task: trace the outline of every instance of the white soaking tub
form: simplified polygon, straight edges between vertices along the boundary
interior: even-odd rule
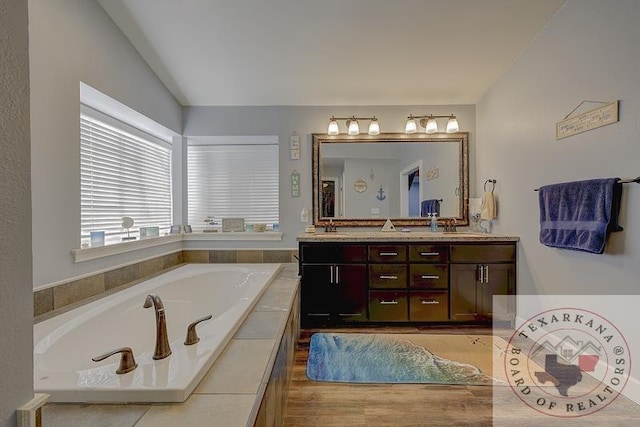
[[[34,388],[37,393],[50,393],[52,402],[182,402],[186,400],[234,334],[280,268],[280,264],[190,264],[153,278],[127,289],[34,325]],[[146,295],[156,293],[163,302],[166,316],[168,337],[172,351],[172,355],[160,360],[153,359],[156,335],[156,324],[154,308],[143,309]],[[119,353],[100,362],[93,362],[93,358],[122,347],[131,347],[138,367],[127,374],[116,374],[120,360]],[[191,322],[211,314],[213,318],[198,325],[196,329],[200,340],[196,345],[184,346],[187,328]]]

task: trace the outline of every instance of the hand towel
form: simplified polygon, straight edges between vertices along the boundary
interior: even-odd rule
[[[482,205],[481,212],[481,219],[486,219],[491,220],[496,218],[496,201],[492,192],[485,192],[483,195]]]
[[[610,232],[623,230],[618,224],[618,215],[622,191],[622,184],[618,183],[619,178],[606,178],[555,184],[541,187],[539,191],[540,223],[540,242],[545,245],[558,248],[576,250],[599,254],[603,253],[607,237]]]
[[[437,199],[430,199],[424,200],[421,204],[421,217],[427,217],[431,213],[435,213],[439,218],[440,214],[440,201]]]

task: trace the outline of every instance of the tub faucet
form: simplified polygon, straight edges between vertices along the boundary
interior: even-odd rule
[[[157,294],[154,293],[147,295],[143,308],[149,308],[153,305],[155,310],[156,320],[156,341],[153,359],[158,360],[168,357],[172,352],[169,343],[167,333],[165,309],[161,300]]]

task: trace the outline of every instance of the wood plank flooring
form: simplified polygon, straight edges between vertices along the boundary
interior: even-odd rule
[[[623,396],[619,396],[613,403],[597,413],[582,418],[570,420],[565,418],[535,417],[531,409],[522,404],[508,387],[389,384],[341,384],[309,381],[306,376],[306,367],[310,336],[317,330],[302,330],[300,342],[297,349],[285,415],[284,426],[289,427],[309,426],[338,427],[382,426],[405,427],[427,426],[431,427],[450,426],[552,426],[630,426],[637,427],[640,423],[640,406]],[[412,327],[363,329],[332,329],[336,332],[478,334],[492,335],[491,328],[437,327],[430,326],[423,328]],[[501,403],[500,416],[494,420],[492,412],[494,400]],[[507,329],[497,334],[507,339],[512,335]]]
[[[306,365],[310,335],[316,330],[303,330],[297,350],[291,385],[289,392],[284,425],[289,427],[300,426],[435,426],[492,426],[492,388],[485,386],[463,386],[396,384],[341,384],[309,381],[306,376]],[[492,334],[491,328],[428,328],[405,327],[395,328],[357,329],[358,330],[338,329],[332,330],[338,332],[419,333],[474,334]]]

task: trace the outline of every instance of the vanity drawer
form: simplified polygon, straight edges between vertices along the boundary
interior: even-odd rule
[[[302,244],[300,247],[300,255],[302,263],[365,263],[367,258],[367,245],[337,244]]]
[[[406,262],[407,258],[407,249],[406,245],[369,245],[369,261],[374,262]]]
[[[439,263],[444,263],[448,262],[449,249],[448,245],[409,245],[409,261],[412,262]]]
[[[438,292],[410,291],[410,301],[409,305],[410,309],[409,314],[409,319],[412,321],[445,321],[449,320],[448,299],[448,292]]]
[[[409,288],[433,288],[448,289],[448,264],[410,264],[409,269],[410,273]]]
[[[369,288],[391,288],[395,289],[407,287],[407,266],[404,264],[369,264]]]
[[[369,291],[369,321],[408,321],[408,308],[407,293],[398,291]]]
[[[492,262],[515,262],[515,244],[478,244],[468,245],[452,244],[450,247],[451,254],[450,258],[452,262],[487,263]]]

